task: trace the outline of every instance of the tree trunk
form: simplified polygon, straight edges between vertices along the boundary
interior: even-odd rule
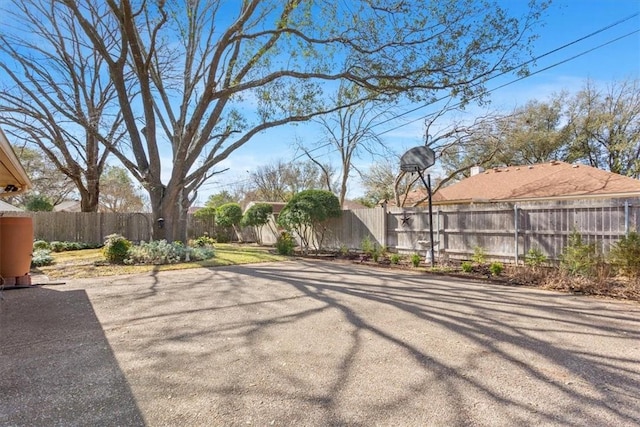
[[[88,180],[86,187],[79,177],[72,177],[73,180],[80,195],[81,212],[97,212],[99,205],[99,198],[100,192],[98,179]]]
[[[97,184],[96,187],[97,188],[85,190],[80,192],[81,198],[80,202],[81,208],[81,212],[97,212],[99,207],[99,190]]]
[[[160,240],[164,239],[170,242],[176,241],[187,242],[187,215],[189,206],[188,201],[183,196],[183,192],[174,185],[167,187],[160,185],[156,185],[154,190],[150,191],[150,197],[154,221],[153,228],[153,240]]]

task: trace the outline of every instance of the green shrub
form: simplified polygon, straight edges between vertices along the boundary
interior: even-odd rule
[[[477,245],[474,249],[474,253],[471,260],[477,264],[484,264],[486,261],[486,254],[483,248]]]
[[[199,237],[195,239],[191,242],[191,245],[197,247],[213,246],[217,243],[216,239],[215,239],[211,237],[207,234],[204,235]]]
[[[283,255],[293,255],[296,244],[295,240],[292,234],[286,231],[283,231],[278,238],[276,242],[276,253]]]
[[[412,255],[411,256],[410,261],[413,267],[418,267],[420,264],[421,260],[421,256],[418,254],[414,254]]]
[[[374,245],[374,248],[372,252],[371,253],[372,260],[377,263],[382,255],[382,248],[380,248]]]
[[[47,266],[53,264],[54,259],[51,255],[51,251],[47,249],[36,249],[33,254],[31,262],[31,267],[36,267]]]
[[[86,248],[86,246],[80,243],[76,242],[68,242],[64,241],[66,242],[62,242],[63,247],[63,251],[70,251],[81,250]]]
[[[342,257],[347,256],[349,253],[349,249],[347,245],[343,244],[342,243],[339,249],[339,252]]]
[[[243,215],[240,224],[243,226],[247,226],[260,227],[267,224],[273,212],[273,205],[266,203],[256,203],[247,209]]]
[[[624,236],[611,247],[609,258],[612,265],[621,273],[629,276],[630,277],[636,277],[640,276],[640,235],[636,232],[631,232],[628,236]]]
[[[82,243],[77,242],[59,241],[53,241],[48,244],[48,249],[54,252],[59,252],[80,250],[100,247],[101,245]]]
[[[364,254],[369,255],[371,256],[374,250],[374,244],[371,239],[368,235],[366,237],[362,239],[361,244],[361,250],[362,250]]]
[[[466,261],[461,264],[461,268],[463,272],[467,273],[471,273],[473,270],[473,263],[469,262],[470,261]]]
[[[49,243],[43,240],[36,240],[33,244],[33,249],[36,250],[50,250],[51,248]]]
[[[129,250],[132,246],[132,243],[121,235],[117,234],[112,234],[107,236],[103,248],[103,254],[108,262],[116,264],[123,264],[128,255]]]
[[[189,256],[192,261],[198,261],[210,259],[215,257],[215,249],[210,246],[205,246],[199,247],[190,248]]]
[[[395,254],[395,253],[390,256],[390,261],[391,263],[396,265],[400,263],[399,262],[401,258],[399,254]]]
[[[574,276],[593,277],[601,260],[597,252],[595,243],[588,244],[583,242],[581,235],[574,231],[569,237],[568,244],[564,249],[560,256],[560,268],[568,274]]]
[[[494,262],[490,264],[489,269],[489,270],[493,276],[500,276],[504,269],[504,265],[500,262]]]
[[[547,258],[539,248],[530,248],[525,257],[525,265],[532,267],[539,267],[543,265],[547,262]]]
[[[57,241],[54,241],[50,242],[50,250],[54,252],[63,252],[65,247],[64,242]]]
[[[177,263],[184,259],[186,255],[186,250],[184,246],[181,242],[176,242],[170,243],[165,240],[157,240],[159,241],[142,242],[138,245],[130,247],[128,254],[124,262],[127,264],[145,264],[160,265]]]

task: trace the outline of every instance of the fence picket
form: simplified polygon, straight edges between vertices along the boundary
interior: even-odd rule
[[[575,229],[588,241],[595,242],[605,253],[624,233],[640,230],[640,198],[623,199],[543,202],[459,205],[440,205],[434,213],[434,247],[439,258],[469,258],[476,246],[483,248],[489,258],[511,261],[523,258],[530,249],[539,249],[550,259],[557,259],[566,245],[568,237]],[[334,249],[344,248],[357,249],[367,235],[376,244],[401,253],[419,253],[426,256],[429,245],[429,225],[427,209],[415,208],[405,209],[393,208],[388,211],[378,208],[343,211],[343,216],[328,221],[324,247]],[[10,212],[3,215],[33,217],[35,238],[50,241],[72,241],[96,244],[102,243],[108,234],[119,233],[133,241],[150,240],[151,214],[133,213]],[[197,218],[190,214],[188,220],[188,237],[193,238],[208,234],[215,235],[215,225],[211,219]],[[260,231],[262,244],[273,245],[280,232],[274,217]],[[246,241],[254,235],[253,230],[243,230],[242,237]]]

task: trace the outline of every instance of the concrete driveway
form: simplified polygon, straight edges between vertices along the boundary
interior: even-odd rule
[[[636,426],[640,424],[640,305],[571,295],[328,262],[295,261],[207,270],[203,269],[72,281],[65,285],[4,292],[0,307],[0,426],[78,425],[351,426],[455,426],[488,425]]]

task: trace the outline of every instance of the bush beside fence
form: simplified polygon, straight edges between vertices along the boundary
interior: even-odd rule
[[[530,249],[539,251],[550,260],[558,260],[572,232],[576,231],[589,243],[594,243],[601,252],[607,253],[611,245],[630,232],[640,230],[640,198],[556,201],[521,203],[450,205],[435,206],[433,210],[434,249],[438,259],[470,259],[476,248],[482,248],[488,259],[522,263]],[[359,249],[363,240],[367,238],[376,245],[386,247],[394,252],[427,254],[430,245],[428,210],[420,208],[404,209],[400,208],[386,209],[378,208],[343,211],[342,217],[327,221],[328,232],[325,243],[327,249]],[[150,240],[151,214],[133,213],[80,213],[58,212],[15,213],[11,216],[31,216],[34,220],[34,231],[36,240],[81,242],[92,244],[102,243],[107,235],[118,233],[132,241]],[[188,238],[195,238],[206,234],[215,236],[216,229],[212,219],[194,218],[191,214],[188,219]],[[263,244],[274,244],[280,232],[272,215],[271,221],[259,230]],[[246,229],[240,234],[243,241],[255,239],[253,230]]]

